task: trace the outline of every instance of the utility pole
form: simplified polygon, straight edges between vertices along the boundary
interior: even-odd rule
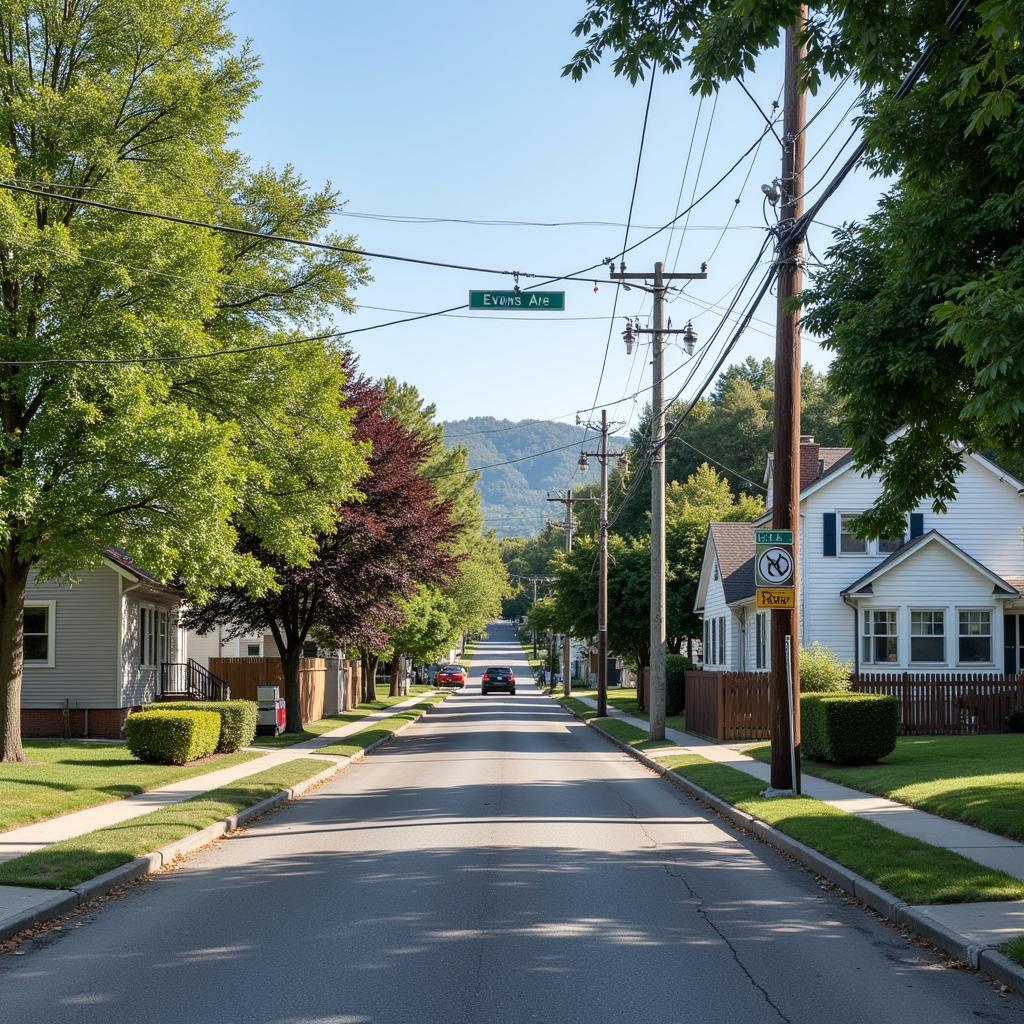
[[[532,632],[533,644],[533,658],[537,659],[537,632],[535,628]],[[534,577],[532,581],[533,583],[533,606],[535,606],[537,602],[537,588],[538,578]]]
[[[598,457],[601,463],[601,478],[599,526],[599,582],[598,605],[598,686],[597,715],[604,718],[607,714],[607,661],[608,653],[607,630],[607,548],[608,526],[608,459],[616,456],[622,469],[628,469],[628,457],[623,453],[612,453],[608,452],[609,427],[606,409],[601,411],[601,444],[598,452],[582,452],[578,463],[581,470],[586,471],[588,464],[588,456]]]
[[[574,498],[570,487],[564,497],[547,497],[546,501],[560,503],[565,506],[565,521],[564,525],[566,541],[566,553],[572,553],[574,523],[572,506],[581,502],[589,502],[597,500],[593,498]],[[567,697],[571,696],[571,637],[567,632],[563,637],[563,694]]]
[[[798,79],[799,66],[806,56],[806,47],[801,41],[808,14],[807,5],[801,6],[796,24],[786,29],[783,116],[783,149],[778,256],[778,292],[775,367],[773,496],[772,529],[793,531],[793,580],[794,608],[771,610],[772,713],[770,786],[773,790],[800,792],[800,702],[799,667],[800,535],[799,498],[800,486],[801,340],[799,311],[790,307],[790,300],[802,290],[803,237],[793,234],[793,226],[803,212],[806,93]],[[789,710],[790,698],[793,706],[791,735]],[[791,638],[789,659],[786,642]],[[793,746],[797,755],[791,760]]]
[[[690,324],[683,329],[673,330],[665,322],[665,297],[667,280],[706,280],[706,265],[697,273],[665,273],[663,262],[656,262],[653,273],[626,273],[624,263],[617,272],[612,267],[611,278],[617,281],[652,280],[653,314],[653,328],[647,329],[628,323],[624,338],[629,354],[636,334],[652,333],[652,354],[653,376],[651,426],[651,574],[650,647],[649,735],[651,739],[662,740],[665,736],[666,664],[666,621],[665,462],[664,458],[665,436],[664,375],[664,339],[666,334],[683,334],[691,355],[696,337]]]

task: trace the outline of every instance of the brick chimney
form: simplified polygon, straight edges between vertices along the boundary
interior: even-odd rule
[[[801,491],[820,477],[822,472],[822,464],[819,456],[820,447],[813,436],[804,435],[800,436],[800,458],[799,462],[800,478],[799,486]]]

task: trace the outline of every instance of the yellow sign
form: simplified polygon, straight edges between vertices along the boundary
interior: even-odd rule
[[[795,609],[795,590],[791,588],[756,588],[756,608],[761,609]]]

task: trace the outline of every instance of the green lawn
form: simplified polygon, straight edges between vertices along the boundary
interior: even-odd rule
[[[323,771],[328,765],[322,760],[296,759],[178,804],[102,829],[51,845],[46,848],[0,864],[0,883],[47,888],[66,888],[85,881],[195,832]]]
[[[400,711],[395,715],[372,725],[328,746],[319,748],[318,753],[349,757],[378,741],[390,736],[403,725],[420,717],[431,707],[445,700],[445,694],[436,694],[426,700]]]
[[[911,805],[943,817],[951,818],[1020,840],[1024,840],[1024,734],[965,736],[901,737],[894,752],[877,764],[843,767],[805,760],[802,766],[804,772]],[[768,745],[759,745],[745,751],[761,760],[768,761],[770,754]]]
[[[318,736],[347,724],[357,721],[376,711],[384,710],[413,696],[431,692],[434,687],[422,685],[412,685],[407,696],[390,697],[385,696],[373,701],[361,703],[353,709],[306,724],[302,733],[283,733],[277,736],[257,736],[253,745],[279,748],[289,746]]]
[[[1019,964],[1024,965],[1024,936],[1023,936],[1004,942],[999,948],[1005,955]]]
[[[184,779],[261,757],[258,753],[242,751],[180,766],[144,764],[132,757],[124,744],[109,744],[68,740],[30,740],[24,742],[26,762],[0,764],[0,831],[126,797]]]
[[[608,705],[631,716],[649,720],[648,713],[640,709],[637,703],[637,692],[635,688],[608,688]],[[678,730],[685,730],[685,713],[666,717],[666,727]],[[597,690],[580,690],[573,692],[595,700],[597,696]]]
[[[726,801],[817,850],[909,902],[922,904],[1024,899],[1024,882],[1003,873],[989,869],[953,852],[912,839],[808,797],[762,798],[763,782],[733,768],[691,754],[659,756],[643,731],[613,718],[596,719],[589,708],[591,723],[626,743],[647,751],[666,767]]]

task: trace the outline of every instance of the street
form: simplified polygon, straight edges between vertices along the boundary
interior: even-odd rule
[[[22,947],[25,955],[0,957],[0,1021],[21,1024],[79,1022],[348,1024],[424,1022],[594,1024],[649,1021],[937,1024],[974,1020],[1024,1022],[1024,999],[999,993],[983,976],[951,968],[763,845],[739,834],[571,717],[532,685],[511,625],[501,623],[477,646],[469,685],[420,723],[318,791],[188,861]],[[517,671],[518,695],[479,696],[479,678],[485,666],[505,664]]]

